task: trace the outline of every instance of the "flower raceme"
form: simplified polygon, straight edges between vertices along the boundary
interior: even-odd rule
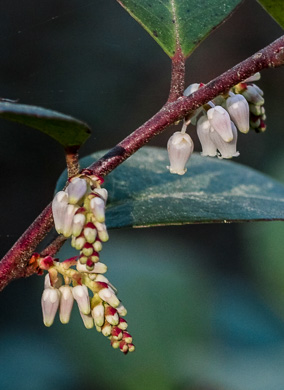
[[[197,124],[197,133],[202,149],[201,155],[228,159],[239,156],[237,149],[237,142],[238,134],[237,129],[242,133],[247,134],[250,128],[254,129],[257,133],[265,131],[266,127],[265,122],[266,117],[265,114],[263,92],[254,82],[260,79],[260,73],[254,75],[230,89],[228,93],[219,96],[214,99],[190,114],[185,118],[181,132],[175,132],[168,142],[168,152],[171,165],[168,167],[171,173],[184,174],[186,170],[185,166],[188,159],[191,155],[193,151],[193,144],[191,139],[186,132],[187,127],[190,123]],[[204,84],[193,83],[184,92],[184,96],[189,96],[203,86]]]
[[[65,325],[69,322],[74,302],[76,302],[83,322],[87,329],[94,328],[108,338],[113,348],[118,348],[125,354],[135,350],[131,335],[126,331],[128,324],[123,317],[128,313],[117,297],[117,290],[103,274],[107,272],[107,266],[100,261],[100,252],[102,248],[102,243],[109,239],[105,223],[105,206],[108,195],[107,190],[100,187],[102,180],[98,177],[90,174],[89,170],[85,170],[80,174],[70,179],[67,187],[64,191],[60,191],[55,195],[52,206],[55,228],[59,234],[63,234],[67,238],[71,237],[71,245],[79,251],[79,255],[61,262],[49,256],[42,258],[35,256],[39,270],[47,270],[49,274],[45,275],[45,285],[41,300],[44,325],[52,326],[58,309],[60,321]]]

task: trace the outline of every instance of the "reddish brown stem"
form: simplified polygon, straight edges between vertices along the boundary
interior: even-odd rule
[[[184,86],[185,80],[185,59],[179,44],[177,44],[177,47],[176,52],[173,58],[172,59],[172,65],[171,84],[170,91],[168,99],[168,103],[175,101],[181,96],[183,96]]]
[[[79,171],[79,163],[78,146],[74,146],[76,147],[71,147],[65,148],[65,152],[66,162],[67,168],[68,178],[73,176],[77,174]]]
[[[249,58],[210,82],[206,85],[188,97],[180,97],[175,102],[168,101],[158,113],[126,138],[90,167],[95,174],[102,176],[106,175],[139,149],[155,136],[162,132],[168,126],[178,120],[183,118],[187,113],[196,109],[255,73],[265,68],[276,67],[284,64],[284,35],[271,44]],[[24,271],[28,260],[38,244],[52,227],[52,220],[51,205],[49,205],[27,230],[0,262],[0,291],[13,279],[24,276]],[[180,93],[178,87],[175,92],[177,97]],[[175,91],[172,86],[171,91]]]

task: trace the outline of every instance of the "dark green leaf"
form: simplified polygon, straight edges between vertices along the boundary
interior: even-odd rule
[[[252,169],[231,161],[202,157],[196,153],[191,157],[187,174],[181,176],[170,174],[167,170],[168,160],[167,153],[164,149],[149,147],[144,147],[106,177],[105,185],[109,192],[109,200],[107,210],[107,226],[111,228],[126,227],[132,226],[137,227],[193,223],[220,222],[233,222],[255,220],[284,220],[284,186],[272,179]],[[81,164],[85,168],[102,155],[102,151],[82,159]],[[59,179],[57,190],[61,189],[66,181],[66,173]]]
[[[15,121],[39,130],[45,133],[56,140],[66,148],[72,146],[78,146],[78,147],[84,143],[90,135],[90,129],[88,125],[72,117],[47,109],[39,107],[7,102],[0,102],[0,117],[8,120]]]
[[[208,34],[228,17],[234,9],[243,0],[155,0],[151,1],[147,0],[117,0],[129,13],[131,16],[141,24],[171,58],[174,56],[178,44],[181,48],[184,57],[188,56]]]
[[[284,1],[282,0],[258,0],[258,1],[263,7],[275,20],[283,29],[284,27]]]

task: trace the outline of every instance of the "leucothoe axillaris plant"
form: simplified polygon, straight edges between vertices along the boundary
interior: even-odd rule
[[[57,192],[52,203],[53,218],[57,232],[67,238],[71,238],[71,245],[79,252],[78,256],[60,262],[56,259],[49,256],[43,258],[37,257],[38,270],[47,270],[44,285],[44,289],[41,300],[44,325],[51,326],[58,310],[61,323],[65,324],[69,323],[74,300],[76,301],[84,324],[87,329],[95,328],[109,339],[113,348],[118,348],[124,353],[132,352],[135,348],[132,342],[132,337],[127,331],[127,323],[124,318],[127,312],[125,308],[117,297],[117,290],[104,275],[108,267],[100,261],[100,253],[102,249],[102,244],[109,239],[105,223],[105,206],[108,195],[107,190],[101,187],[103,180],[84,169],[81,173],[71,178],[65,190]]]
[[[237,150],[237,144],[238,134],[237,129],[242,133],[247,134],[251,127],[257,134],[266,130],[263,92],[254,82],[260,79],[260,72],[257,73],[231,88],[228,92],[218,96],[186,117],[183,122],[182,128],[180,132],[175,132],[170,138],[168,142],[168,151],[170,163],[169,169],[171,173],[183,175],[186,171],[185,165],[193,152],[194,148],[193,142],[190,136],[186,133],[189,123],[196,125],[197,133],[202,149],[201,155],[205,156],[229,159],[233,157],[238,157],[240,153]],[[184,96],[189,96],[205,84],[199,83],[195,83],[188,86],[184,92]]]

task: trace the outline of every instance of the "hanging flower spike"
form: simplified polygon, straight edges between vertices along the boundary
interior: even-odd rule
[[[231,122],[232,131],[233,135],[233,140],[229,142],[225,142],[219,134],[215,131],[214,130],[210,132],[210,135],[211,139],[215,145],[219,152],[218,158],[223,159],[223,158],[230,159],[230,158],[239,156],[239,152],[236,151],[237,137],[237,130],[233,122]]]
[[[214,157],[217,155],[217,148],[212,140],[210,136],[210,130],[211,126],[209,121],[206,115],[202,115],[204,116],[201,116],[197,123],[197,134],[199,138],[202,147],[202,151],[201,155],[203,156],[207,156]]]
[[[190,136],[186,133],[179,132],[175,132],[170,138],[167,145],[169,158],[171,166],[167,167],[170,171],[170,173],[182,175],[188,170],[185,167],[185,166],[189,158],[193,152],[194,146],[193,142]]]

